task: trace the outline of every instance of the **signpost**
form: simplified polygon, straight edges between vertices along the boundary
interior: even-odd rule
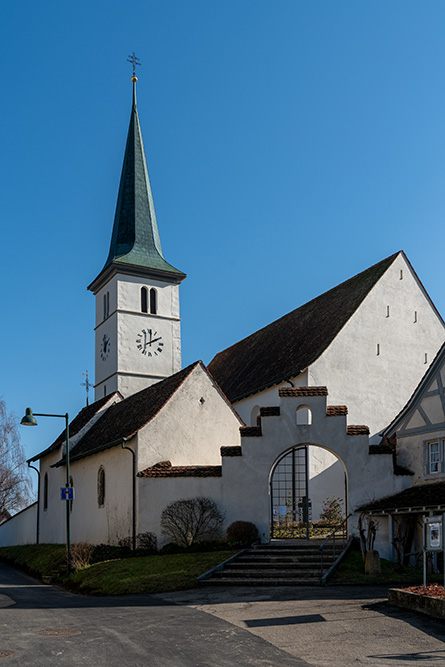
[[[444,552],[445,543],[444,542],[444,515],[440,515],[438,516],[433,516],[423,517],[423,581],[423,585],[427,586],[427,552]],[[445,561],[444,563],[444,587],[445,585]]]
[[[72,487],[61,487],[61,500],[71,501],[74,500],[74,488]]]

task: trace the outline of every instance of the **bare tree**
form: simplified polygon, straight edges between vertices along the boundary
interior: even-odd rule
[[[5,402],[0,399],[0,522],[16,512],[24,508],[31,500],[31,482],[28,468],[26,464],[26,458],[24,448],[21,442],[17,422],[14,416],[8,413]]]
[[[182,546],[188,546],[197,541],[210,540],[217,538],[221,534],[221,530],[224,519],[224,515],[218,508],[215,502],[208,498],[204,497],[197,497],[195,498],[178,500],[171,503],[163,510],[161,517],[161,529],[163,534],[170,538],[176,543]]]

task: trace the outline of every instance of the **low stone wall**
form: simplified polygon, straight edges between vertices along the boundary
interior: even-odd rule
[[[397,606],[419,612],[440,619],[445,619],[445,599],[431,597],[399,589],[389,589],[388,594],[388,603],[391,605]]]

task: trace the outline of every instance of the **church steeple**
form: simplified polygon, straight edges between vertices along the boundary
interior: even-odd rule
[[[140,269],[145,273],[180,282],[187,276],[167,262],[163,255],[144,149],[137,107],[136,94],[137,77],[133,75],[133,96],[131,113],[116,208],[109,253],[102,271],[89,287],[93,292],[113,265],[117,269],[126,267],[127,271],[131,267]]]
[[[109,253],[103,269],[89,287],[96,297],[95,352],[95,400],[116,390],[126,397],[179,371],[181,367],[181,345],[179,299],[179,285],[186,276],[167,262],[163,256],[146,162],[136,102],[136,77],[134,71],[136,58],[133,53],[133,101]]]

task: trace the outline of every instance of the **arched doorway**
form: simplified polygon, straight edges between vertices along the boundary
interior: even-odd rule
[[[270,503],[270,539],[306,539],[327,537],[346,517],[347,503],[347,481],[345,468],[340,459],[327,449],[319,446],[306,444],[293,446],[280,455],[272,467],[269,481]]]

